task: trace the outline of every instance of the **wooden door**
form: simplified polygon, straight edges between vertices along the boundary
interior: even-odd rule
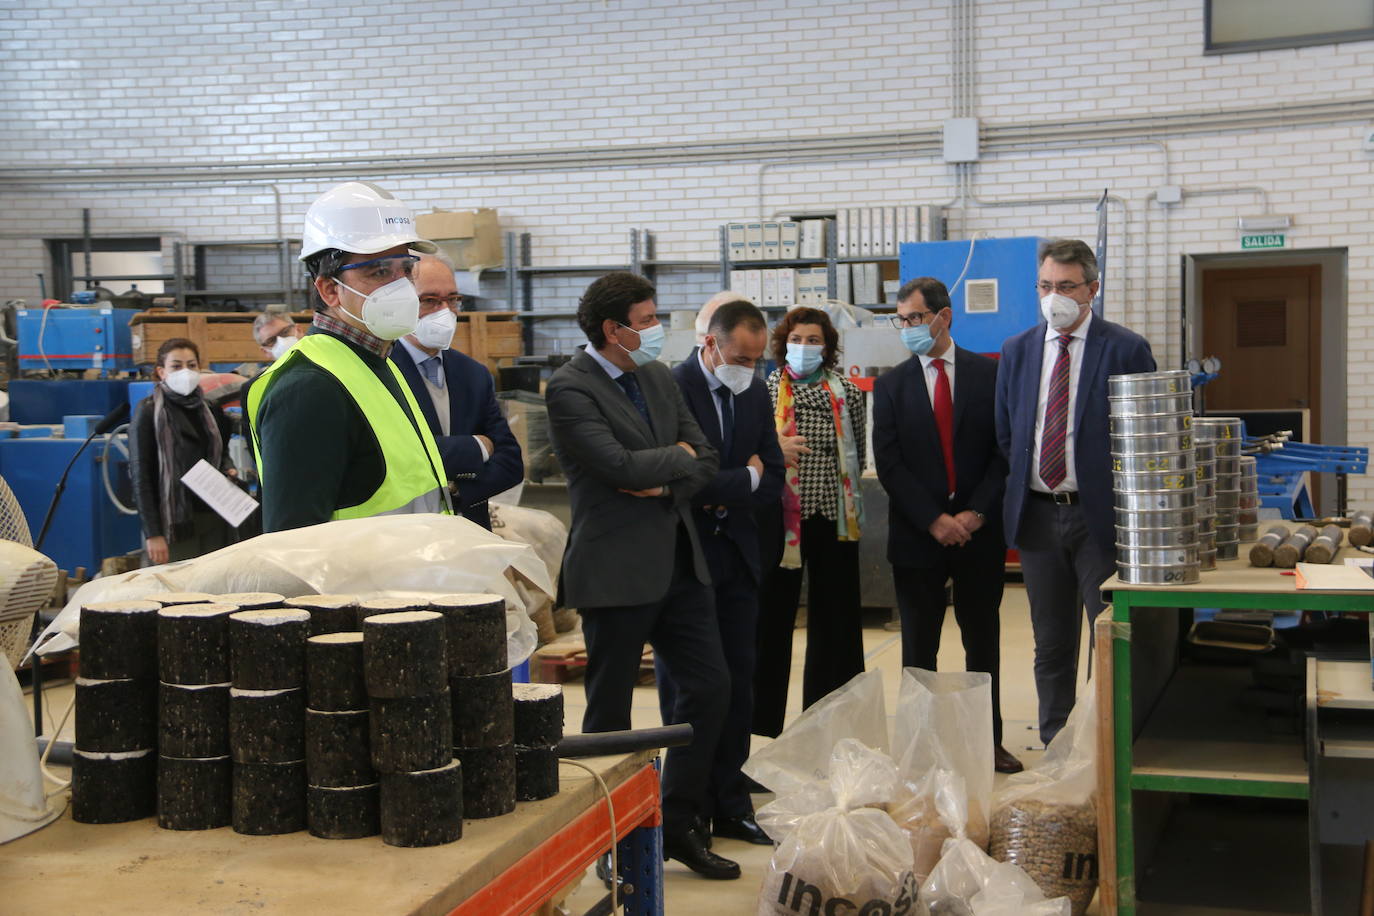
[[[1220,376],[1206,387],[1206,404],[1209,414],[1227,410],[1310,408],[1313,441],[1321,442],[1320,385],[1321,343],[1320,327],[1321,267],[1316,265],[1258,268],[1208,269],[1203,271],[1203,331],[1200,355],[1216,356],[1222,363]]]

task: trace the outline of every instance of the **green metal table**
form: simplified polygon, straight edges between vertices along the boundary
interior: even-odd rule
[[[1099,787],[1115,804],[1103,813],[1116,840],[1102,849],[1104,884],[1103,912],[1136,913],[1136,869],[1133,792],[1141,791],[1297,799],[1308,799],[1308,772],[1301,739],[1237,733],[1228,717],[1207,716],[1224,710],[1229,681],[1225,673],[1179,669],[1160,696],[1138,738],[1134,733],[1132,677],[1132,622],[1152,609],[1207,608],[1283,611],[1369,612],[1374,609],[1374,592],[1298,590],[1293,577],[1278,569],[1250,567],[1242,544],[1242,559],[1219,562],[1217,570],[1204,572],[1199,583],[1185,586],[1128,585],[1115,576],[1101,587],[1111,605],[1110,660],[1097,688],[1100,708],[1110,711],[1112,741],[1099,741],[1099,749],[1114,758],[1111,767],[1103,767]],[[1334,562],[1356,554],[1347,547]],[[1113,873],[1116,894],[1110,893]]]

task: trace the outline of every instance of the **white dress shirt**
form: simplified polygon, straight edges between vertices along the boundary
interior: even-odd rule
[[[585,348],[585,352],[599,364],[612,380],[618,379],[621,375],[625,374],[626,371],[617,366],[598,351],[589,341]]]
[[[1093,313],[1089,311],[1084,321],[1071,335],[1073,339],[1069,345],[1070,367],[1067,427],[1064,447],[1066,476],[1059,486],[1052,491],[1046,486],[1040,476],[1040,459],[1045,413],[1054,365],[1058,357],[1060,346],[1058,340],[1062,333],[1051,326],[1047,328],[1043,346],[1042,367],[1035,419],[1030,488],[1039,492],[1076,492],[1078,488],[1075,465],[1075,413],[1087,333],[1093,319]]]
[[[919,355],[918,357],[924,369],[924,374],[928,395],[933,409],[935,401],[936,386],[938,382],[938,369],[933,365],[935,358],[944,360],[944,370],[950,384],[951,405],[954,397],[955,370],[954,357],[955,345],[951,337],[948,347],[940,356]]]
[[[430,381],[421,364],[431,358],[438,358],[438,372],[440,380],[446,384],[446,378],[441,351],[432,356],[403,336],[399,342],[404,346],[414,362],[424,385],[429,394],[439,421],[441,434],[446,437],[451,435],[451,408],[446,387],[441,387]],[[490,454],[479,438],[475,437],[484,463],[489,460]]]
[[[702,347],[697,347],[697,357],[699,365],[707,383],[711,401],[716,412],[717,422],[724,441],[724,421],[722,408],[718,391],[724,385],[707,366],[704,361]],[[751,491],[756,491],[762,481],[756,469],[751,466],[746,466],[751,482]],[[726,456],[722,455],[721,459],[723,463]]]

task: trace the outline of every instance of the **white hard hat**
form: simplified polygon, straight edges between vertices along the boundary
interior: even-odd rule
[[[349,182],[331,189],[315,200],[306,213],[300,261],[326,249],[337,249],[356,254],[374,254],[403,244],[423,253],[433,253],[438,250],[435,244],[417,237],[412,210],[388,192],[370,183]]]

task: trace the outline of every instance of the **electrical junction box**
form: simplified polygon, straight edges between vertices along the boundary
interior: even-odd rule
[[[978,161],[980,157],[979,140],[979,122],[977,118],[954,118],[945,120],[943,130],[943,158],[946,163],[965,163]]]

